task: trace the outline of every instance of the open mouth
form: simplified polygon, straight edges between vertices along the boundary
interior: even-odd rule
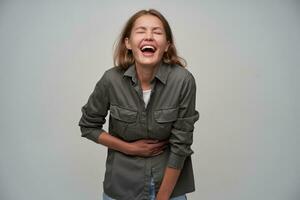
[[[145,45],[140,48],[141,52],[145,55],[151,55],[155,53],[156,49],[154,46],[150,45]]]

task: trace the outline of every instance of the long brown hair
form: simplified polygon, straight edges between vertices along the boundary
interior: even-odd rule
[[[177,51],[175,46],[172,32],[169,24],[165,17],[158,11],[154,9],[150,9],[148,10],[141,10],[136,13],[132,16],[129,19],[125,25],[115,45],[114,54],[114,65],[126,69],[135,62],[132,52],[126,48],[125,43],[125,38],[129,38],[133,27],[136,20],[140,17],[144,15],[152,15],[158,18],[159,18],[162,23],[166,33],[166,38],[168,42],[169,40],[170,45],[167,52],[164,53],[163,58],[162,58],[164,63],[171,64],[176,64],[181,66],[184,67],[186,66],[186,61],[182,58],[177,55]]]

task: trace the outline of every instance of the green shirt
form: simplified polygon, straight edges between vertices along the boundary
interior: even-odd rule
[[[192,151],[191,146],[193,139],[194,123],[199,119],[199,113],[195,110],[196,90],[196,86],[194,78],[190,72],[184,68],[176,65],[161,64],[158,69],[152,81],[152,90],[149,102],[147,107],[145,107],[142,90],[137,76],[134,64],[126,70],[119,67],[114,67],[106,71],[95,87],[87,102],[82,108],[82,116],[79,123],[81,128],[82,136],[97,142],[99,136],[103,131],[103,125],[106,121],[106,117],[109,110],[109,134],[128,142],[143,139],[148,139],[169,140],[169,144],[162,154],[148,158],[127,155],[109,148],[106,160],[106,170],[103,185],[104,192],[111,197],[120,200],[145,200],[149,198],[149,192],[150,176],[154,178],[156,193],[158,191],[163,178],[166,166],[182,170],[171,197],[175,197],[195,190],[193,172],[191,158]]]

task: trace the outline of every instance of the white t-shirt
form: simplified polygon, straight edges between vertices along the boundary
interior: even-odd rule
[[[143,90],[143,97],[145,104],[145,106],[146,108],[149,101],[151,93],[151,89],[147,90]]]

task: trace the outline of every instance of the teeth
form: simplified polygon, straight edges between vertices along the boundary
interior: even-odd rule
[[[149,48],[153,50],[154,50],[156,49],[152,46],[148,45],[144,46],[143,46],[141,50],[146,50],[144,49]]]

